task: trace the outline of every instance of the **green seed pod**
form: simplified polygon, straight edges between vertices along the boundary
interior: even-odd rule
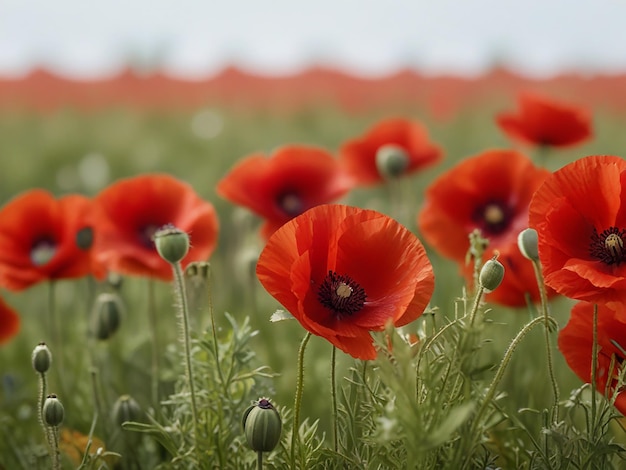
[[[49,370],[52,360],[52,356],[50,351],[45,342],[40,342],[34,349],[32,353],[32,365],[35,371],[39,373],[43,374]]]
[[[400,146],[392,144],[388,144],[380,147],[376,154],[376,165],[380,175],[387,179],[394,179],[399,177],[405,172],[409,165],[409,158],[405,150]]]
[[[94,235],[93,228],[88,226],[80,229],[76,234],[76,244],[80,249],[85,250],[90,249],[93,244]]]
[[[118,398],[113,407],[112,414],[113,420],[116,425],[121,427],[124,422],[133,421],[139,421],[142,416],[142,410],[138,403],[129,395],[123,395]]]
[[[100,293],[96,299],[92,315],[92,324],[91,329],[96,338],[100,340],[105,340],[109,338],[116,332],[120,325],[123,308],[121,299],[116,293]]]
[[[62,404],[58,399],[56,395],[52,394],[47,396],[43,406],[43,419],[46,425],[53,427],[57,427],[63,422],[64,418],[64,408]]]
[[[521,232],[518,236],[518,246],[520,251],[524,257],[532,261],[539,261],[538,246],[538,235],[537,231],[531,228],[527,228]]]
[[[280,440],[282,425],[281,419],[279,414],[267,398],[261,398],[248,408],[244,413],[242,420],[243,427],[247,442],[251,449],[258,452],[268,452],[274,449]]]
[[[188,234],[172,225],[168,224],[157,231],[154,235],[154,240],[157,251],[162,258],[172,264],[180,262],[187,254],[189,249],[190,243]]]
[[[505,272],[504,266],[494,258],[492,258],[485,263],[480,271],[479,282],[482,287],[489,292],[495,290],[503,280]]]

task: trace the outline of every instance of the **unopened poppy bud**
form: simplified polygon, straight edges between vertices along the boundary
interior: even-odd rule
[[[52,356],[50,351],[47,345],[44,342],[40,342],[34,349],[32,353],[32,365],[35,371],[39,373],[43,374],[49,370],[52,360]]]
[[[261,398],[244,412],[242,422],[247,442],[251,449],[258,452],[268,452],[274,449],[280,440],[282,425],[281,419],[279,414],[267,398]]]
[[[538,235],[537,231],[531,228],[527,228],[521,232],[518,236],[518,246],[520,251],[524,257],[532,261],[539,261],[538,246]]]
[[[121,299],[117,294],[111,293],[101,293],[96,299],[92,315],[92,331],[98,340],[105,340],[109,338],[116,332],[119,327],[123,308]]]
[[[380,147],[376,154],[376,164],[379,174],[386,178],[391,179],[397,178],[405,172],[409,165],[409,158],[405,150],[400,146],[392,144],[388,144]]]
[[[46,425],[53,427],[59,426],[63,422],[64,418],[64,408],[62,404],[58,399],[56,395],[52,394],[47,396],[43,406],[43,419]]]
[[[121,426],[124,422],[133,421],[140,421],[142,414],[142,410],[138,403],[129,395],[123,395],[118,398],[113,407],[112,413],[113,419],[116,425]]]
[[[501,283],[504,277],[505,270],[503,265],[493,257],[485,263],[480,271],[479,280],[480,285],[489,292],[495,290]]]
[[[187,255],[190,244],[188,234],[172,225],[166,225],[157,231],[154,235],[154,240],[157,251],[162,258],[172,264],[178,263]]]

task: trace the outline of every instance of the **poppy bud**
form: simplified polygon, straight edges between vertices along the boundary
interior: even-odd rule
[[[113,407],[112,414],[113,419],[116,425],[121,426],[124,422],[141,420],[142,411],[138,403],[129,395],[123,395],[118,398]]]
[[[274,449],[280,440],[282,424],[281,419],[279,414],[267,398],[261,398],[244,412],[242,422],[247,442],[251,449],[258,452],[268,452]]]
[[[190,244],[188,234],[170,224],[168,224],[157,231],[154,235],[154,241],[159,255],[165,260],[172,264],[178,263],[187,255]]]
[[[393,179],[398,177],[405,172],[409,164],[409,159],[405,150],[400,146],[392,144],[388,144],[380,147],[376,154],[376,164],[379,174],[388,179]]]
[[[479,277],[479,282],[482,287],[489,292],[495,290],[503,280],[505,271],[504,266],[494,257],[486,262],[481,269]]]
[[[64,408],[62,404],[58,399],[56,395],[52,394],[47,396],[43,406],[43,419],[46,425],[53,427],[59,426],[63,422],[64,418]]]
[[[111,293],[101,293],[96,299],[92,316],[92,330],[97,339],[101,340],[105,340],[111,337],[119,328],[123,306],[120,298],[117,294]]]
[[[50,351],[47,345],[44,342],[40,342],[34,349],[32,353],[32,365],[35,371],[39,373],[43,374],[49,370],[52,360],[52,356]]]
[[[519,233],[518,238],[518,246],[520,251],[524,257],[532,261],[539,261],[538,246],[538,235],[537,231],[531,228],[528,228]]]

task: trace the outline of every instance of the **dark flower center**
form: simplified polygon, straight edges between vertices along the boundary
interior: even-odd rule
[[[38,267],[42,266],[48,263],[55,255],[57,250],[57,246],[55,242],[50,238],[42,238],[37,241],[32,245],[30,253],[30,257],[32,264]]]
[[[589,249],[591,257],[608,265],[618,265],[626,259],[626,252],[624,249],[624,237],[626,230],[615,227],[611,227],[599,234],[595,228],[594,228]]]
[[[491,201],[476,208],[472,216],[472,219],[478,226],[485,235],[497,235],[505,231],[510,226],[511,212],[510,207],[499,201]]]
[[[338,317],[346,316],[350,316],[362,309],[366,300],[366,294],[363,288],[349,277],[344,275],[340,275],[330,270],[320,286],[318,293],[318,299],[322,305],[330,310]]]
[[[302,200],[296,192],[288,191],[283,193],[277,198],[277,202],[279,207],[284,213],[290,217],[294,217],[301,214],[304,210],[304,205]]]

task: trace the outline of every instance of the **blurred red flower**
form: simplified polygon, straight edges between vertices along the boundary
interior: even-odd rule
[[[292,218],[315,206],[336,200],[348,192],[352,186],[352,182],[348,175],[343,171],[335,158],[324,149],[307,146],[292,145],[279,148],[268,158],[262,154],[253,154],[243,159],[218,183],[217,191],[220,196],[236,204],[244,206],[265,219],[262,229],[263,236],[267,238],[277,229]]]
[[[480,230],[483,237],[489,240],[489,245],[484,255],[484,260],[491,258],[496,250],[500,253],[500,259],[506,270],[503,283],[487,298],[491,301],[511,306],[526,305],[525,294],[529,293],[533,301],[540,300],[532,264],[519,253],[517,242],[518,234],[528,226],[528,208],[533,193],[550,173],[544,169],[536,167],[527,156],[512,150],[490,150],[464,160],[437,178],[426,190],[424,205],[418,217],[418,226],[425,240],[441,254],[461,264],[465,276],[471,280],[473,267],[464,265],[469,246],[469,234],[476,229]]]
[[[163,280],[172,280],[172,267],[158,255],[152,239],[155,231],[167,224],[171,224],[189,234],[191,243],[189,252],[182,263],[184,267],[191,262],[208,259],[216,246],[218,234],[218,220],[214,207],[208,202],[201,199],[190,185],[171,176],[163,174],[150,174],[120,180],[101,191],[94,200],[95,204],[94,217],[96,233],[94,249],[98,258],[112,271],[130,275],[147,276]]]
[[[420,242],[410,231],[392,219],[378,212],[340,205],[320,205],[293,219],[275,232],[270,238],[258,261],[257,275],[266,290],[273,296],[311,333],[323,337],[340,349],[356,358],[375,359],[376,353],[370,331],[382,331],[388,322],[402,327],[422,315],[432,295],[434,287],[432,267]]]
[[[626,357],[623,353],[626,349],[626,314],[623,309],[623,305],[616,311],[604,305],[598,305],[597,339],[598,343],[598,359],[596,373],[596,387],[600,393],[605,394],[612,355],[616,358],[609,391],[609,399],[616,391],[617,376]],[[583,382],[591,383],[592,334],[593,303],[585,302],[580,302],[573,307],[568,324],[560,331],[558,339],[558,346],[570,368]],[[626,414],[626,395],[620,389],[615,401],[615,406],[621,413]]]
[[[87,216],[91,209],[91,201],[82,195],[70,195],[57,199],[45,190],[34,189],[17,196],[0,209],[0,284],[10,290],[17,291],[25,289],[41,281],[59,279],[76,278],[91,274],[99,276],[103,274],[93,261],[91,251],[93,231],[87,221]]]
[[[539,239],[539,254],[547,284],[560,293],[571,298],[599,303],[626,302],[626,251],[623,244],[626,239],[626,161],[617,156],[591,156],[583,158],[565,166],[550,176],[536,192],[530,206],[530,226],[537,230]]]
[[[497,115],[496,121],[500,128],[513,140],[526,144],[559,147],[571,146],[582,143],[592,137],[592,128],[591,117],[586,109],[536,94],[522,93],[518,99],[519,110],[515,112],[505,112]]]
[[[421,123],[402,118],[391,118],[379,122],[371,128],[362,136],[345,142],[340,148],[340,158],[357,183],[363,185],[371,185],[382,183],[386,178],[380,170],[381,163],[380,158],[386,152],[402,155],[404,163],[397,167],[396,176],[404,175],[416,172],[440,161],[443,155],[442,150],[430,141],[426,129]]]
[[[0,344],[1,344],[7,341],[18,333],[20,326],[20,319],[17,313],[0,297]]]

